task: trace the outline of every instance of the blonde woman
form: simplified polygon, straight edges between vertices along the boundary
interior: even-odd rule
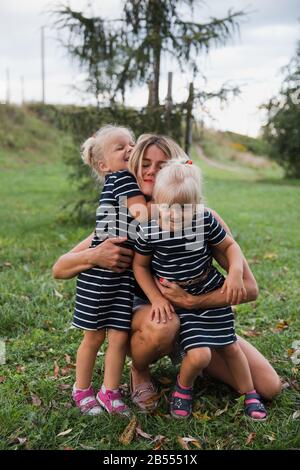
[[[153,410],[157,405],[156,389],[151,379],[149,366],[155,361],[173,351],[180,324],[178,316],[174,314],[171,319],[167,318],[166,323],[158,323],[151,320],[151,305],[142,293],[135,295],[129,348],[132,359],[131,378],[131,393],[132,401],[143,410]],[[58,259],[53,267],[53,276],[58,279],[70,279],[83,270],[96,266],[112,270],[116,272],[123,272],[131,266],[133,254],[132,250],[122,246],[118,246],[119,239],[108,239],[92,250],[89,247],[94,234],[92,234]],[[135,148],[135,156],[142,155],[140,161],[141,169],[136,163],[133,168],[130,161],[131,171],[138,172],[138,180],[141,191],[147,197],[151,199],[156,178],[159,171],[172,157],[177,158],[184,153],[178,145],[168,139],[163,147],[161,144],[162,136],[150,135],[141,138]],[[248,361],[255,389],[264,399],[271,399],[279,393],[281,389],[280,378],[265,357],[247,341],[238,336],[238,342]],[[166,280],[158,286],[165,298],[172,302],[174,306],[188,309],[222,307],[227,305],[226,295],[220,288],[211,292],[199,295],[192,295],[175,283]],[[224,359],[217,350],[211,349],[211,360],[205,372],[236,389],[236,385]],[[243,262],[243,282],[248,296],[240,302],[248,302],[256,299],[258,290],[256,282],[245,258]],[[220,252],[216,246],[212,251],[214,257],[224,269],[228,269],[227,260]],[[211,211],[212,215],[218,220],[227,233],[231,233],[228,226],[215,211]],[[168,151],[163,150],[167,147]]]

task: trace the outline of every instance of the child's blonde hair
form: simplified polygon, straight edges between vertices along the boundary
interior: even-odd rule
[[[139,137],[133,150],[130,156],[128,166],[128,170],[136,177],[137,181],[141,175],[144,155],[148,147],[154,145],[160,149],[170,160],[176,160],[181,159],[186,157],[186,155],[179,145],[175,141],[169,137],[161,135],[157,135],[148,133],[150,134],[143,134]]]
[[[81,156],[84,163],[90,166],[95,176],[100,180],[103,178],[103,175],[99,168],[99,162],[104,160],[104,150],[105,144],[107,140],[113,133],[122,132],[128,135],[134,142],[135,138],[133,132],[128,128],[120,126],[110,124],[104,126],[99,129],[81,145]]]
[[[201,172],[197,165],[186,163],[188,159],[180,161],[173,161],[169,162],[158,172],[154,188],[153,197],[156,204],[167,204],[171,206],[174,204],[199,204],[202,200],[202,181]]]

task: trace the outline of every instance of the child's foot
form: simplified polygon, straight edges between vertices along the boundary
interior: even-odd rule
[[[92,386],[87,389],[82,390],[80,389],[76,389],[75,384],[74,384],[72,392],[72,396],[77,406],[80,410],[82,414],[90,415],[95,416],[100,414],[104,411],[98,404],[96,400]]]
[[[103,384],[101,388],[97,394],[96,398],[98,402],[107,412],[111,414],[113,413],[128,417],[130,416],[130,411],[126,404],[123,402],[121,394],[119,390],[107,390]]]
[[[192,394],[193,390],[192,387],[188,388],[189,387],[184,387],[180,385],[178,376],[177,379],[174,391],[173,391],[170,403],[170,412],[173,417],[180,419],[187,418],[191,415],[192,411]]]
[[[267,413],[266,409],[261,401],[261,398],[259,394],[257,394],[255,390],[249,392],[244,395],[245,397],[244,401],[245,411],[246,416],[254,420],[261,421],[265,421],[267,418]]]

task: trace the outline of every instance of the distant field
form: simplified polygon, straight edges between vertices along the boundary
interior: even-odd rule
[[[11,129],[11,143],[7,142],[0,150],[0,310],[0,337],[6,343],[7,363],[0,366],[0,449],[125,449],[153,449],[156,444],[149,439],[136,436],[128,448],[120,444],[119,437],[125,426],[124,419],[103,415],[97,418],[81,417],[71,404],[70,395],[74,377],[75,354],[80,341],[81,332],[70,328],[74,298],[74,280],[57,282],[51,278],[51,267],[56,258],[92,231],[92,227],[80,227],[62,217],[61,208],[64,203],[71,200],[76,191],[66,176],[67,171],[62,160],[64,145],[68,143],[68,137],[32,117],[25,118],[18,129]],[[197,158],[195,150],[193,156],[200,164],[204,174],[204,185],[207,204],[219,212],[229,225],[245,253],[259,284],[260,296],[256,302],[238,307],[237,329],[269,359],[283,379],[285,388],[281,396],[268,406],[270,415],[268,423],[252,423],[244,418],[241,403],[236,394],[226,386],[209,380],[197,382],[194,418],[182,423],[169,418],[166,398],[177,371],[166,358],[153,366],[153,375],[164,391],[158,413],[149,416],[136,412],[141,429],[153,437],[161,435],[161,449],[182,449],[178,438],[192,436],[207,449],[283,449],[300,448],[300,428],[299,367],[291,359],[293,341],[300,340],[299,297],[299,202],[300,190],[296,183],[282,180],[277,170],[249,168],[238,164],[238,171],[215,169]],[[100,384],[103,359],[102,354],[98,359],[94,383],[97,388]],[[128,384],[128,361],[123,374],[123,383]],[[68,430],[65,435],[57,435]]]

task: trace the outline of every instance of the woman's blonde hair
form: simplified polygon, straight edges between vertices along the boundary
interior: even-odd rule
[[[187,159],[180,161],[172,161],[167,163],[158,173],[154,187],[153,196],[155,203],[160,204],[166,204],[170,206],[174,204],[199,204],[202,200],[202,178],[200,169],[195,165],[186,163]]]
[[[104,151],[105,144],[108,138],[114,133],[121,132],[126,134],[135,142],[135,138],[131,129],[121,126],[113,125],[109,124],[104,126],[99,129],[89,138],[82,144],[81,149],[81,156],[84,163],[90,166],[95,176],[100,180],[103,178],[103,174],[101,172],[99,168],[99,162],[103,160],[105,156]]]
[[[130,156],[128,164],[128,170],[136,177],[137,181],[141,175],[143,159],[146,151],[149,147],[153,145],[157,147],[171,160],[187,159],[188,158],[183,150],[174,140],[169,137],[161,135],[149,134],[142,134],[138,139],[134,148]]]

